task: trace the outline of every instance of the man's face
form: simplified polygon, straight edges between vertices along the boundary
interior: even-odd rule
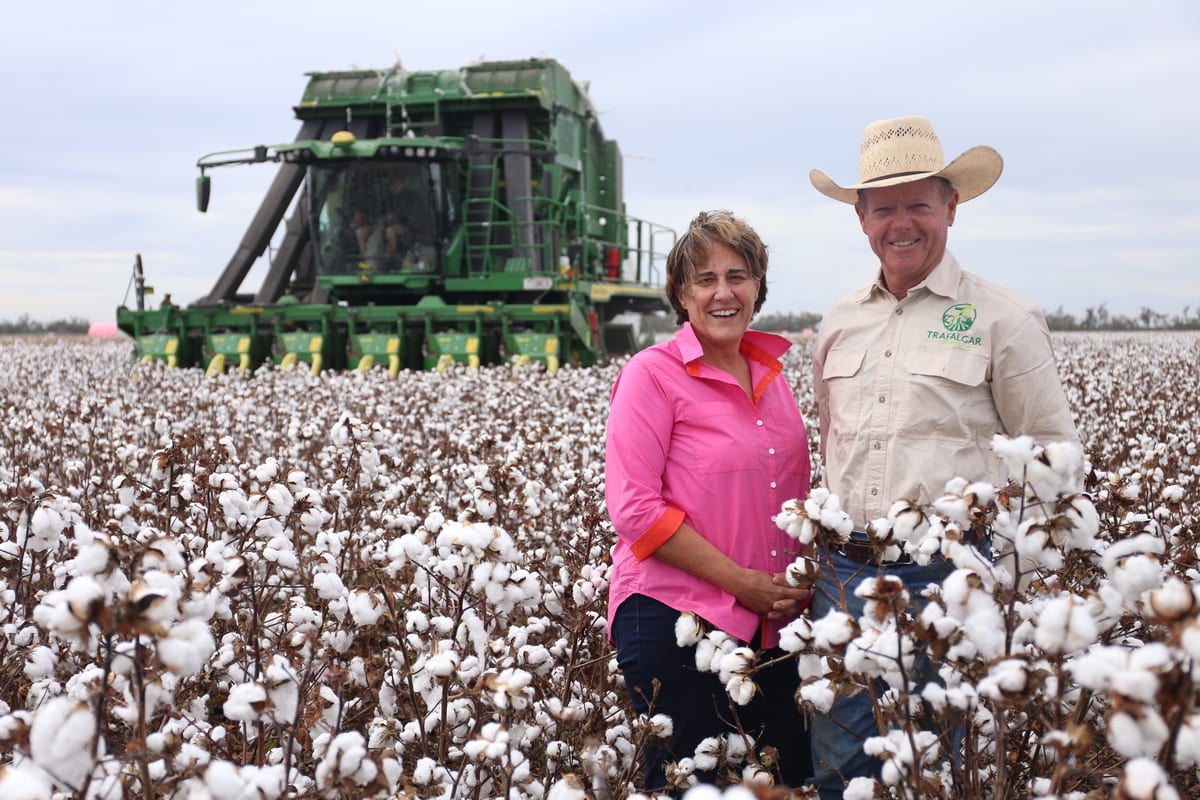
[[[898,298],[906,297],[907,291],[927,277],[942,259],[945,251],[949,226],[953,224],[957,203],[957,193],[947,188],[940,178],[929,178],[911,183],[865,190],[856,208],[862,228],[881,263],[888,289]]]

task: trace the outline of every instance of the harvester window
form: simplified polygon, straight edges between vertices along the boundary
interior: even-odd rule
[[[314,194],[312,207],[319,210],[317,224],[321,269],[324,274],[347,274],[367,269],[379,272],[431,272],[439,270],[439,208],[445,208],[445,200],[436,190],[442,184],[439,165],[402,164],[373,162],[352,162],[314,166],[310,182]]]

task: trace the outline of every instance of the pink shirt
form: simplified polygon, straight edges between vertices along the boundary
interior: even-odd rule
[[[609,624],[621,602],[634,593],[646,595],[680,611],[691,611],[723,630],[748,643],[764,621],[716,586],[653,558],[654,551],[685,522],[740,565],[774,573],[782,572],[799,552],[799,545],[776,526],[772,519],[787,499],[806,497],[810,483],[810,461],[806,431],[778,358],[792,344],[781,336],[748,330],[740,347],[750,363],[754,400],[750,399],[731,375],[701,362],[702,349],[689,323],[673,339],[636,354],[622,369],[613,388],[606,437],[606,503],[618,537],[614,550],[608,614]],[[774,647],[784,620],[765,626],[763,646]]]

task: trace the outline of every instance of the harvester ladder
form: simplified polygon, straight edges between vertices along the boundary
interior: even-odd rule
[[[472,159],[468,175],[468,194],[466,214],[467,240],[467,260],[471,274],[479,274],[487,271],[489,254],[492,245],[496,218],[495,194],[498,180],[498,171],[494,156],[487,154],[486,158]]]

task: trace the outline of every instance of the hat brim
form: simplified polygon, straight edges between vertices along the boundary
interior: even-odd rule
[[[821,170],[813,169],[810,173],[810,181],[819,192],[833,199],[850,204],[857,203],[859,190],[892,186],[913,182],[932,177],[941,177],[949,181],[958,194],[958,202],[965,202],[984,193],[996,183],[1003,170],[1003,159],[997,151],[987,146],[976,146],[965,151],[938,172],[911,173],[845,187],[840,186]]]

